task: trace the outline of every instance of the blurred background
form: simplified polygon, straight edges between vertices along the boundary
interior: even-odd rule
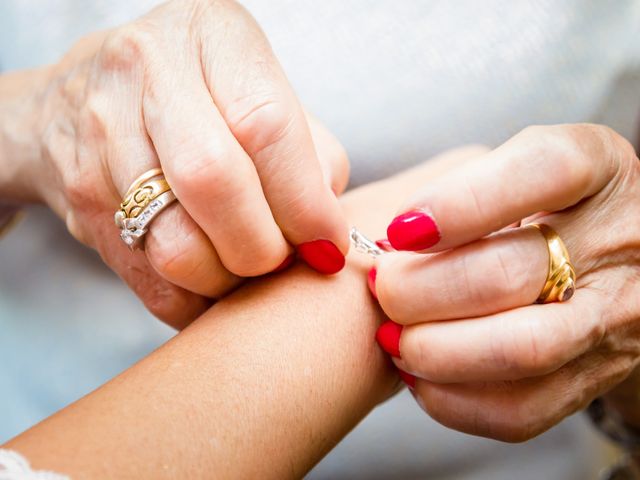
[[[640,4],[636,1],[557,0],[523,1],[335,0],[250,0],[242,2],[260,22],[305,106],[327,124],[345,145],[352,162],[352,186],[384,177],[452,147],[472,142],[495,146],[527,125],[587,121],[607,124],[634,141],[640,102]],[[63,224],[42,207],[32,207],[21,224],[0,243],[0,443],[13,436],[110,379],[171,337],[175,332],[153,318],[96,255],[70,238]],[[540,437],[522,445],[508,445],[464,435],[440,427],[421,412],[406,391],[378,408],[310,473],[309,478],[494,479],[592,479],[615,455],[579,414]],[[81,35],[124,23],[148,11],[157,2],[149,0],[0,0],[0,69],[7,71],[55,62]]]

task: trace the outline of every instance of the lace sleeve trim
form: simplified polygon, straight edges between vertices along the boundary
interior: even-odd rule
[[[27,460],[15,451],[0,449],[0,480],[70,480],[70,477],[47,471],[36,471],[32,470]]]

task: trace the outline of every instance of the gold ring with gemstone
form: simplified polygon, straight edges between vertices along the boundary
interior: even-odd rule
[[[145,172],[135,179],[125,194],[124,198],[114,216],[115,222],[121,232],[121,237],[131,250],[141,247],[143,238],[148,230],[148,226],[156,216],[176,199],[160,168],[155,168]]]
[[[525,227],[537,229],[544,237],[549,255],[549,260],[547,278],[536,303],[542,303],[563,302],[569,300],[575,292],[576,286],[576,275],[575,270],[570,260],[568,251],[564,243],[558,234],[550,227],[544,224],[530,224]]]

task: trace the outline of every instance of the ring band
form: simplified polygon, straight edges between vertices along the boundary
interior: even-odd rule
[[[136,188],[126,196],[120,205],[120,209],[126,218],[136,218],[147,206],[151,201],[171,188],[164,177],[160,177],[151,179]]]
[[[164,175],[162,169],[158,167],[159,168],[154,168],[147,171],[143,173],[132,182],[129,188],[125,194],[123,198],[127,197],[131,194],[133,190],[139,188],[143,184],[149,180],[155,177],[162,176]]]
[[[576,275],[574,267],[571,263],[568,251],[564,243],[558,234],[550,227],[544,224],[528,224],[526,228],[533,228],[541,232],[546,242],[549,255],[549,262],[547,278],[536,303],[542,303],[563,302],[569,300],[575,292],[576,286]]]
[[[148,232],[148,227],[155,217],[175,200],[176,196],[172,191],[160,168],[154,168],[137,177],[126,192],[124,198],[114,216],[115,222],[121,232],[120,237],[131,250],[142,247],[144,235]]]

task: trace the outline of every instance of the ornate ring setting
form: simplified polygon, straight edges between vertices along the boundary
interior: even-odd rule
[[[116,225],[120,230],[121,239],[132,251],[143,246],[144,235],[148,232],[148,227],[155,217],[176,199],[160,168],[154,168],[144,173],[135,179],[125,194],[124,198],[114,216]]]

